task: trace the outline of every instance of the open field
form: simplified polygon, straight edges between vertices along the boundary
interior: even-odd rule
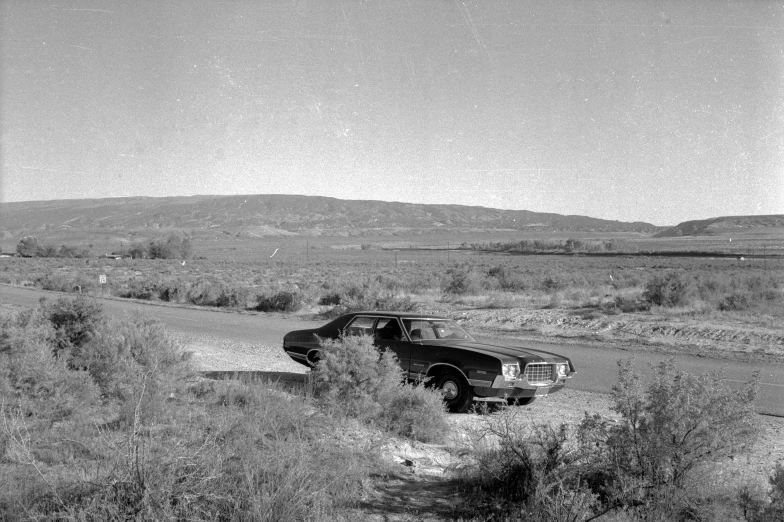
[[[520,235],[475,233],[458,236],[447,234],[380,236],[245,239],[234,237],[193,243],[193,260],[0,258],[0,282],[68,292],[79,292],[237,309],[254,309],[262,295],[271,298],[284,292],[296,296],[297,313],[318,315],[351,298],[359,306],[409,306],[459,317],[480,329],[489,323],[535,338],[572,338],[586,342],[610,342],[647,341],[652,349],[720,357],[784,360],[784,259],[775,254],[783,245],[772,237],[727,241],[717,238],[642,238],[639,234],[621,233],[598,236],[581,235],[583,242],[609,242],[632,255],[520,255],[468,249],[468,245],[520,241]],[[671,276],[684,284],[683,299],[664,307],[643,299],[648,284]],[[745,253],[736,257],[685,257],[638,255],[647,247],[666,252],[689,251]],[[547,236],[527,235],[526,239],[554,242],[569,239],[551,233]],[[106,285],[99,284],[99,275],[106,275]],[[755,257],[757,252],[769,254],[766,258]]]
[[[171,228],[112,229],[102,228],[30,231],[43,243],[66,244],[88,249],[95,255],[126,251],[132,243],[161,239],[173,235],[190,238],[194,246],[194,256],[212,259],[233,259],[239,261],[260,261],[269,257],[275,249],[280,249],[277,255],[298,256],[310,251],[314,259],[329,257],[335,252],[325,255],[324,250],[360,250],[363,243],[373,249],[394,248],[404,249],[425,247],[446,250],[464,245],[513,242],[522,240],[565,241],[572,238],[587,242],[611,242],[613,251],[620,254],[655,251],[668,252],[697,251],[735,254],[742,256],[784,255],[784,230],[773,228],[756,233],[740,230],[735,234],[654,238],[649,234],[638,232],[611,232],[512,230],[485,228],[433,228],[429,229],[397,228],[353,228],[306,230],[276,234],[265,232],[254,234],[239,228]],[[0,252],[14,252],[20,237],[16,235],[0,236]]]

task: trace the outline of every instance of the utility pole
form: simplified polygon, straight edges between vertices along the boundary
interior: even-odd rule
[[[450,244],[451,243],[447,242],[447,254],[448,264],[450,260]]]
[[[764,266],[764,270],[767,270],[766,257],[766,245],[764,245],[763,248],[763,256]]]

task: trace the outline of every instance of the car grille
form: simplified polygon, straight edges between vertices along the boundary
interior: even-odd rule
[[[526,366],[524,373],[530,385],[537,385],[552,384],[554,381],[553,374],[554,376],[554,365],[547,363],[531,363]]]

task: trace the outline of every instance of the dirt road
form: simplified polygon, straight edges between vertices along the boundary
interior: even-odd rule
[[[302,373],[304,368],[289,361],[280,348],[283,335],[290,330],[319,326],[325,321],[313,321],[274,314],[234,313],[209,309],[115,299],[98,299],[109,313],[114,314],[141,311],[160,319],[168,329],[188,342],[201,342],[199,353],[209,353],[213,361],[226,357],[227,367],[209,369],[247,371],[274,371],[284,373]],[[572,344],[540,343],[525,341],[526,345],[566,355],[572,359],[579,373],[567,384],[571,389],[602,393],[608,393],[617,379],[617,360],[635,355],[638,369],[645,375],[650,375],[649,365],[665,360],[670,356],[626,346],[622,348],[586,346]],[[784,365],[767,362],[751,363],[682,355],[676,357],[679,368],[694,373],[724,371],[725,380],[732,386],[740,386],[758,370],[761,374],[760,396],[756,405],[760,413],[784,416]],[[35,306],[41,297],[55,299],[67,294],[4,285],[0,285],[0,302],[24,306]],[[232,353],[221,353],[229,349]]]

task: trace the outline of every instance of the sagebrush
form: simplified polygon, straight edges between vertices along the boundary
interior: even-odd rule
[[[717,375],[694,375],[678,370],[673,359],[654,367],[654,381],[644,389],[632,361],[619,362],[619,381],[613,390],[613,408],[619,417],[617,422],[588,414],[576,431],[539,425],[518,409],[506,409],[501,415],[489,417],[480,440],[496,442],[476,450],[476,465],[463,474],[461,490],[466,497],[462,513],[477,517],[475,505],[492,506],[491,514],[507,521],[585,521],[612,514],[619,520],[661,521],[680,520],[706,520],[741,516],[737,493],[728,492],[721,498],[712,497],[700,487],[702,477],[711,474],[712,465],[751,448],[759,431],[753,406],[758,382],[752,379],[740,392],[728,388]],[[756,498],[747,502],[749,512],[762,515],[769,505]]]
[[[394,354],[388,351],[379,352],[370,336],[345,336],[335,340],[327,339],[321,342],[320,356],[313,374],[316,395],[322,404],[336,414],[359,418],[390,432],[428,442],[440,440],[447,430],[446,411],[440,392],[422,385],[405,383],[403,372]]]

